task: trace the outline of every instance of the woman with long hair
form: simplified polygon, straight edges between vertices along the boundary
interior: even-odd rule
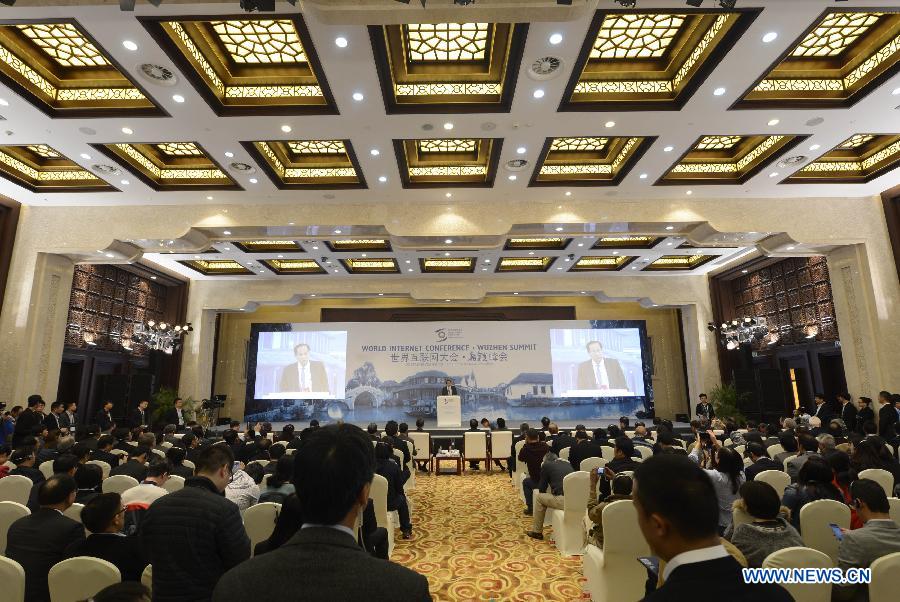
[[[259,502],[271,502],[282,503],[289,496],[295,493],[295,488],[291,481],[293,476],[294,458],[292,455],[285,455],[277,460],[275,471],[269,478],[267,482],[265,491],[260,495]]]
[[[713,449],[710,455],[712,459],[712,468],[703,468],[710,478],[714,486],[718,500],[719,510],[719,530],[720,536],[732,524],[732,507],[734,502],[738,497],[739,488],[744,482],[743,461],[740,455],[733,450],[722,447],[718,440],[711,431],[708,431]],[[701,436],[698,432],[694,446],[689,455],[690,458],[702,466],[701,461],[702,447]]]
[[[834,474],[830,465],[821,456],[810,456],[799,470],[797,483],[789,485],[785,490],[782,502],[790,511],[792,524],[799,532],[800,528],[800,512],[803,506],[808,503],[822,499],[828,499],[844,503],[844,497],[838,488],[833,484]]]

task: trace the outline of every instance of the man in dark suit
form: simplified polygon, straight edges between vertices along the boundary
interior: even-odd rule
[[[695,411],[695,415],[698,419],[702,415],[706,417],[708,423],[716,416],[714,409],[711,403],[709,403],[707,395],[704,393],[699,394],[699,403],[696,404]]]
[[[148,563],[144,559],[137,535],[122,536],[125,520],[121,496],[117,493],[104,493],[92,498],[81,511],[81,522],[91,534],[85,539],[80,539],[66,547],[64,558],[83,556],[98,558],[107,561],[118,567],[123,581],[140,581],[143,571]]]
[[[635,453],[633,442],[627,437],[622,435],[615,438],[614,458],[606,464],[603,477],[600,481],[600,498],[603,499],[611,494],[611,482],[619,472],[630,471],[634,471],[640,464],[632,458]]]
[[[150,416],[148,411],[149,401],[145,400],[141,400],[137,405],[130,413],[128,419],[129,424],[132,428],[148,426],[150,425]]]
[[[827,425],[832,418],[833,414],[823,395],[824,394],[816,394],[814,401],[815,407],[812,414],[820,419],[822,425]]]
[[[551,451],[558,456],[563,448],[574,446],[576,440],[566,432],[560,433],[557,423],[551,423],[549,427],[550,433],[550,438],[548,442],[551,446]]]
[[[39,509],[30,515],[17,520],[10,527],[8,533],[6,556],[22,565],[26,575],[26,586],[25,599],[31,602],[46,602],[50,600],[48,587],[47,574],[53,565],[64,559],[64,550],[71,544],[84,539],[85,535],[83,526],[62,514],[74,503],[77,486],[74,479],[68,475],[55,475],[41,485],[38,495]]]
[[[17,448],[13,453],[10,460],[17,467],[9,472],[10,475],[15,475],[24,476],[32,480],[33,484],[39,484],[45,480],[43,473],[37,468],[35,468],[36,457],[35,448],[31,445]]]
[[[110,472],[110,476],[121,475],[125,475],[133,477],[139,482],[143,481],[146,478],[148,469],[145,465],[147,459],[151,452],[147,447],[133,447],[130,452],[128,461],[113,468]]]
[[[319,427],[309,435],[295,455],[294,483],[303,513],[304,524],[290,540],[276,549],[251,559],[230,570],[219,580],[212,597],[213,602],[229,602],[233,600],[279,598],[299,581],[303,583],[303,599],[307,602],[331,602],[337,600],[390,600],[394,602],[423,602],[431,600],[425,577],[397,564],[370,556],[355,540],[354,531],[358,517],[366,508],[375,467],[373,447],[370,438],[358,427],[348,424]]]
[[[793,598],[780,586],[769,584],[749,584],[744,581],[741,566],[721,544],[718,534],[718,499],[711,480],[698,465],[687,457],[671,454],[660,454],[650,458],[638,466],[635,472],[634,502],[640,529],[653,555],[667,563],[662,572],[663,584],[644,598],[644,602],[680,602],[691,599],[700,591],[716,592],[716,597],[731,602],[790,602]],[[649,581],[655,585],[657,579],[654,575]]]
[[[59,416],[60,422],[63,427],[68,428],[70,432],[74,432],[76,424],[76,418],[77,402],[64,402],[64,412]]]
[[[310,346],[306,343],[300,343],[294,347],[295,362],[285,367],[281,373],[279,392],[329,393],[327,373],[323,361],[310,361]]]
[[[101,432],[107,432],[115,425],[111,415],[111,411],[114,405],[112,401],[105,401],[101,409],[97,414],[95,420],[99,427]]]
[[[569,461],[574,470],[579,470],[581,461],[590,457],[602,457],[602,450],[601,446],[590,439],[585,431],[578,430],[574,436],[575,444],[570,448],[569,457]]]
[[[605,357],[602,345],[599,341],[590,341],[586,346],[590,359],[580,364],[578,369],[577,388],[581,390],[594,390],[627,389],[627,385],[624,373],[621,366],[617,360]]]
[[[878,433],[883,439],[892,440],[894,435],[893,425],[898,421],[898,416],[893,403],[891,403],[891,395],[887,390],[879,392],[878,402],[880,406],[878,413]]]
[[[13,437],[13,448],[19,447],[22,441],[39,434],[43,426],[44,416],[43,412],[45,404],[40,395],[32,395],[28,397],[27,408],[20,412],[16,420]]]
[[[753,463],[744,469],[747,482],[748,481],[754,480],[756,475],[767,470],[779,470],[783,471],[784,466],[771,459],[762,444],[758,443],[751,443],[747,445],[747,451],[752,462]]]
[[[58,401],[51,403],[50,412],[44,419],[43,426],[49,430],[60,430],[63,426],[61,419],[64,410],[64,406],[63,402]]]
[[[91,452],[91,459],[106,462],[112,467],[118,466],[120,462],[120,456],[115,454],[111,453],[115,440],[113,436],[109,435],[102,435],[97,442],[97,448]]]
[[[458,388],[453,384],[453,378],[446,378],[444,387],[442,387],[440,391],[439,396],[459,396]]]
[[[840,419],[844,422],[845,428],[851,431],[855,429],[856,425],[857,409],[852,401],[852,397],[847,393],[841,393],[836,397],[841,405],[840,415]]]
[[[177,397],[174,401],[174,407],[166,413],[165,420],[167,425],[175,425],[176,429],[176,432],[182,432],[185,430],[187,422],[187,417],[183,407],[183,400]]]

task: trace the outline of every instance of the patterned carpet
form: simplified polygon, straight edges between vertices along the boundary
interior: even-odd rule
[[[415,488],[409,494],[413,506],[412,519],[414,531],[412,540],[397,539],[392,559],[428,577],[433,598],[437,602],[485,601],[556,602],[590,599],[583,591],[582,557],[562,558],[549,538],[539,542],[524,535],[530,524],[530,518],[523,515],[524,506],[513,489],[508,474],[495,472],[468,472],[462,476],[439,476],[418,472]]]

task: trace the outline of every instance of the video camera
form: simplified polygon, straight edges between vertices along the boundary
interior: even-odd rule
[[[216,409],[224,407],[227,396],[225,395],[214,395],[212,399],[202,399],[202,408],[208,410],[212,409]]]

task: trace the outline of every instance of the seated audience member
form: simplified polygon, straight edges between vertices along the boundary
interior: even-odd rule
[[[35,468],[36,457],[34,447],[28,446],[18,448],[13,451],[10,461],[17,467],[9,472],[10,475],[18,475],[28,477],[35,485],[44,482],[45,478],[43,474],[39,469]]]
[[[537,487],[537,491],[533,497],[533,517],[531,530],[526,532],[529,537],[540,540],[544,538],[542,531],[547,508],[564,509],[563,482],[564,477],[573,472],[571,465],[565,460],[559,459],[553,452],[548,452],[541,466],[540,475],[540,481]]]
[[[125,491],[122,495],[122,504],[131,510],[134,505],[146,508],[168,493],[164,486],[168,480],[170,471],[168,462],[164,460],[157,460],[149,465],[145,479],[140,484]]]
[[[797,436],[798,446],[798,452],[794,457],[790,457],[785,464],[785,470],[790,477],[792,482],[796,482],[799,471],[806,461],[811,457],[818,454],[819,443],[813,435],[806,433],[801,433]]]
[[[533,492],[540,480],[540,473],[541,465],[545,456],[550,450],[549,445],[545,442],[539,440],[539,432],[535,429],[529,429],[526,435],[526,444],[520,449],[517,460],[526,464],[528,474],[523,480],[522,484],[526,505],[525,515],[532,515],[533,511]]]
[[[756,443],[751,443],[747,445],[746,451],[747,457],[751,458],[752,464],[744,468],[745,475],[747,481],[751,481],[761,472],[768,470],[783,470],[783,465],[771,459],[763,445]]]
[[[303,583],[303,601],[308,602],[332,602],[336,600],[390,600],[394,602],[422,602],[431,600],[425,577],[388,561],[373,558],[356,543],[354,529],[369,500],[369,492],[375,468],[375,460],[371,439],[357,427],[346,424],[321,427],[306,438],[295,455],[294,482],[305,522],[293,537],[275,550],[254,558],[226,573],[219,582],[213,596],[213,602],[256,599],[262,600],[283,598],[285,591],[293,591],[297,583]]]
[[[295,435],[295,425],[288,423],[283,428],[281,433],[277,437],[277,441],[284,443],[285,448],[297,438]]]
[[[632,436],[632,441],[634,445],[639,445],[652,448],[654,444],[652,440],[646,427],[642,425],[635,427],[635,433],[633,438]]]
[[[838,549],[838,566],[845,571],[849,568],[868,568],[875,559],[900,551],[900,527],[890,518],[890,506],[883,488],[876,482],[870,479],[860,479],[853,482],[850,487],[853,504],[858,513],[863,526],[854,530],[842,529],[843,536]],[[848,593],[847,589],[840,593]]]
[[[259,497],[259,503],[268,502],[282,503],[289,496],[295,493],[295,488],[291,481],[293,474],[294,459],[292,455],[283,455],[275,464],[275,471],[268,479],[265,491],[263,491]]]
[[[96,442],[96,447],[91,454],[91,459],[96,460],[103,461],[109,464],[111,468],[120,465],[120,455],[110,453],[116,440],[110,435],[102,435]]]
[[[860,441],[853,446],[853,453],[851,456],[851,466],[857,473],[867,469],[879,468],[888,471],[893,475],[895,486],[900,485],[900,466],[885,447],[884,440],[877,436],[874,436]]]
[[[116,428],[110,433],[115,440],[114,449],[119,449],[128,452],[134,447],[129,444],[132,440],[132,433],[128,428],[120,427],[121,428]]]
[[[798,445],[796,437],[793,431],[794,430],[782,432],[779,436],[779,441],[784,451],[780,452],[773,458],[776,462],[780,463],[783,470],[784,461],[790,457],[796,456],[798,449]]]
[[[84,464],[77,469],[74,478],[76,482],[77,488],[75,503],[86,504],[92,499],[100,494],[103,476],[101,467],[93,464]]]
[[[234,456],[236,458],[242,457],[244,443],[241,441],[239,433],[233,430],[228,430],[223,435],[223,440],[227,446],[231,449]]]
[[[399,427],[396,421],[391,420],[386,423],[385,428],[385,434],[393,448],[399,450],[403,453],[403,461],[401,467],[401,471],[404,475],[404,483],[409,477],[409,470],[407,468],[411,461],[412,455],[412,444],[403,439],[398,436],[399,432]]]
[[[389,437],[385,437],[383,442],[379,442],[374,446],[376,462],[375,472],[387,480],[387,511],[397,511],[399,515],[400,526],[403,538],[410,539],[412,531],[408,504],[403,487],[403,479],[399,467],[395,461]]]
[[[181,439],[175,436],[177,428],[174,424],[167,424],[163,429],[163,440],[174,445],[181,445]]]
[[[151,598],[150,591],[141,582],[128,581],[125,581],[105,587],[92,597],[92,602],[151,602]]]
[[[575,443],[575,439],[567,433],[565,432],[560,433],[557,423],[551,423],[549,426],[550,432],[551,450],[555,455],[559,456],[562,449],[573,446]]]
[[[723,534],[732,523],[732,505],[737,498],[739,489],[745,480],[741,456],[736,451],[721,447],[717,438],[710,433],[710,438],[713,446],[712,461],[712,468],[703,469],[713,483],[719,506],[719,533]],[[693,448],[688,457],[699,464],[699,451],[702,445],[701,436],[698,434]]]
[[[262,474],[262,468],[257,464],[253,464],[245,465],[241,462],[238,469],[234,471],[232,478],[225,488],[225,497],[236,505],[242,513],[250,507],[258,502],[260,495],[259,485],[252,473],[258,471],[261,482]]]
[[[389,560],[389,545],[387,529],[382,527],[378,527],[375,513],[373,500],[370,498],[366,507],[363,513],[363,517],[358,532],[359,545],[371,555],[384,560]]]
[[[73,478],[67,475],[55,475],[41,484],[38,494],[39,508],[31,514],[13,522],[8,531],[5,556],[19,563],[24,568],[26,576],[25,599],[29,602],[45,602],[50,601],[47,574],[53,565],[64,559],[64,552],[68,545],[84,539],[85,533],[82,525],[62,514],[75,502],[76,484]]]
[[[44,462],[52,462],[58,455],[57,447],[59,436],[59,430],[48,430],[45,435],[41,438],[40,444],[36,452],[36,461],[35,466],[38,467]]]
[[[288,541],[297,533],[302,523],[302,516],[299,501],[296,496],[292,494],[284,498],[281,509],[278,513],[275,526],[269,538],[257,544],[254,548],[254,556],[258,556],[265,553],[273,551]]]
[[[785,489],[782,501],[783,505],[787,507],[790,512],[791,523],[799,532],[800,528],[799,516],[801,508],[808,503],[821,499],[828,499],[843,502],[843,495],[833,483],[834,476],[831,468],[825,460],[817,455],[808,459],[800,469],[797,482],[790,485]]]
[[[612,481],[611,486],[612,494],[599,501],[590,496],[587,507],[588,516],[593,524],[590,533],[593,544],[599,548],[603,549],[603,538],[602,515],[603,509],[611,503],[615,501],[632,499],[633,479],[627,475],[617,475]],[[597,471],[591,471],[590,478],[591,492],[595,491],[599,478]]]
[[[637,512],[639,527],[653,554],[666,563],[662,574],[663,584],[644,598],[644,602],[682,602],[696,598],[699,592],[715,592],[715,598],[732,602],[792,602],[792,597],[778,585],[745,583],[741,566],[722,544],[718,536],[719,506],[715,489],[705,472],[694,461],[672,454],[661,454],[652,457],[639,465],[635,473],[634,502]]]
[[[367,432],[371,439],[375,441],[381,441],[381,436],[378,431],[378,427],[376,423],[372,423],[368,424],[367,428]]]
[[[65,551],[65,558],[80,556],[88,556],[103,559],[113,564],[119,569],[123,581],[140,581],[142,573],[148,563],[144,560],[137,536],[126,536],[122,534],[124,523],[124,509],[122,497],[117,493],[104,493],[92,499],[81,511],[81,521],[85,529],[91,533],[87,538],[70,544]]]
[[[146,478],[147,474],[147,468],[145,464],[148,458],[151,453],[148,447],[131,447],[129,454],[128,461],[111,469],[110,476],[121,475],[131,476],[140,482]]]
[[[201,451],[200,446],[200,442],[193,433],[188,432],[184,434],[181,439],[182,445],[186,451],[186,459],[196,464],[196,460]],[[245,445],[245,457],[247,452],[246,451],[251,445]],[[252,449],[256,449],[255,444]],[[248,459],[254,459],[253,457]]]
[[[856,529],[862,527],[862,523],[858,516],[857,512],[853,505],[850,490],[850,484],[856,479],[857,475],[851,468],[849,454],[835,449],[835,452],[828,455],[825,459],[833,471],[834,477],[832,482],[842,495],[844,503],[850,507],[851,513],[851,518],[850,529]]]
[[[749,567],[761,567],[764,559],[770,554],[784,548],[805,545],[798,532],[787,520],[788,513],[787,508],[782,507],[776,491],[772,486],[764,482],[748,481],[743,484],[739,491],[740,498],[734,502],[734,508],[742,510],[753,518],[752,522],[729,528],[725,535],[741,552],[747,561]]]
[[[179,476],[186,479],[193,476],[193,469],[184,465],[186,450],[182,447],[174,445],[166,451],[166,457],[170,466],[170,474]]]
[[[614,458],[605,465],[603,476],[600,481],[600,495],[601,499],[607,497],[611,494],[610,480],[614,478],[618,473],[625,471],[634,471],[640,464],[633,460],[634,448],[631,440],[623,435],[615,438]]]
[[[569,461],[572,466],[573,470],[579,470],[581,461],[590,457],[602,457],[602,450],[601,446],[593,442],[588,436],[587,431],[576,431],[574,439],[576,443],[570,447],[569,457]]]
[[[274,474],[277,465],[277,461],[281,458],[286,455],[286,448],[284,444],[276,443],[269,447],[270,462],[263,468],[263,474]]]
[[[671,453],[681,455],[686,455],[687,451],[677,444],[673,432],[665,427],[659,429],[656,436],[656,441],[653,446],[653,454],[666,453]]]
[[[419,432],[424,432],[425,419],[421,418],[421,417],[416,419],[416,431]]]
[[[84,464],[90,460],[93,452],[88,446],[83,443],[79,442],[74,444],[71,448],[70,453],[76,456],[80,464]]]
[[[8,445],[4,444],[0,446],[0,478],[6,477],[9,472],[10,468],[6,463],[9,459],[12,452],[11,447]]]
[[[195,476],[186,480],[184,488],[160,498],[146,511],[141,524],[141,544],[146,560],[153,565],[153,593],[156,600],[187,602],[210,599],[212,592],[223,573],[250,557],[250,545],[238,507],[222,496],[232,476],[233,455],[225,445],[213,445],[204,449],[198,456]],[[295,575],[293,568],[284,575]],[[261,585],[255,578],[254,585]]]

